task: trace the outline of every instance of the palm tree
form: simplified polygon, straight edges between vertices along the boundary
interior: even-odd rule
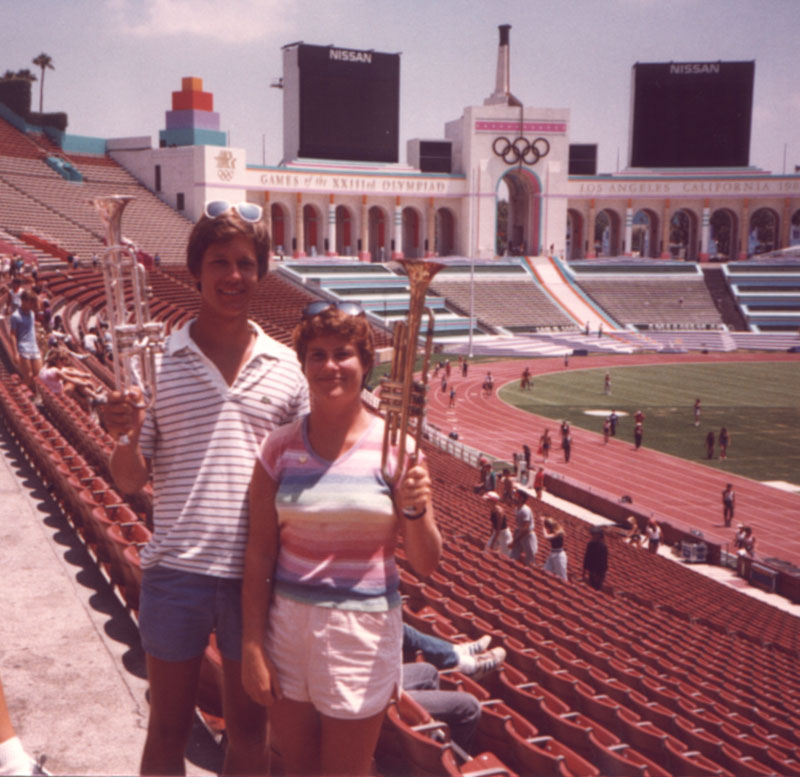
[[[43,109],[43,91],[45,76],[45,69],[55,69],[52,63],[52,58],[45,53],[42,53],[33,60],[33,64],[41,68],[42,74],[40,84],[40,100],[39,113],[42,113]]]

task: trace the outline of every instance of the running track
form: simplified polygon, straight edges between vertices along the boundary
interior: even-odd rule
[[[535,451],[545,425],[550,428],[553,445],[546,472],[558,473],[617,500],[623,493],[631,496],[637,510],[651,511],[656,517],[676,527],[700,529],[709,541],[723,544],[732,542],[737,521],[751,525],[757,540],[756,551],[759,557],[775,557],[800,565],[800,495],[784,492],[756,481],[645,448],[635,451],[632,442],[632,423],[623,419],[622,430],[604,446],[602,434],[572,428],[573,445],[570,464],[563,463],[558,422],[511,407],[497,398],[496,391],[507,382],[518,381],[526,363],[534,376],[564,370],[562,358],[533,359],[470,364],[467,380],[460,377],[458,363],[454,361],[450,384],[457,388],[456,408],[448,409],[449,394],[440,391],[437,380],[431,380],[428,419],[444,432],[457,431],[461,442],[508,462],[525,442],[534,450],[533,462],[540,463]],[[572,356],[568,370],[632,365],[736,361],[787,361],[799,358],[792,354],[693,353],[662,355],[654,354],[597,356],[590,359]],[[731,529],[723,527],[721,493],[726,483],[732,481],[736,495],[736,515]],[[489,398],[482,396],[481,386],[487,370],[492,372],[495,393]]]

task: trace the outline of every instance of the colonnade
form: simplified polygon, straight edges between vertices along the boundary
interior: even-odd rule
[[[595,258],[599,255],[638,255],[662,258],[674,258],[676,250],[683,252],[682,258],[703,261],[721,255],[729,259],[745,260],[752,255],[790,246],[793,234],[800,232],[800,198],[788,198],[717,200],[707,198],[700,201],[670,198],[639,200],[627,200],[595,198],[568,202],[569,233],[567,259]]]
[[[398,196],[389,201],[385,198],[374,200],[367,195],[344,197],[331,193],[323,195],[307,195],[301,192],[275,193],[266,190],[263,195],[264,217],[272,238],[274,251],[295,258],[319,255],[331,256],[344,255],[354,256],[363,261],[383,261],[408,257],[429,257],[455,253],[457,241],[456,216],[452,208],[437,203],[433,197],[408,201]]]

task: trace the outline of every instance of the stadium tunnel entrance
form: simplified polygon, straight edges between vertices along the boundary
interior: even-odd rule
[[[497,235],[502,234],[502,226],[499,222],[501,215],[498,208],[504,184],[508,197],[505,252],[511,255],[539,255],[541,251],[540,229],[541,221],[542,191],[539,179],[533,172],[524,168],[516,168],[505,173],[499,180],[496,189]]]

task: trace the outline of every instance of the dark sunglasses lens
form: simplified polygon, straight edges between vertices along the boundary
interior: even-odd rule
[[[331,306],[331,303],[324,300],[318,300],[310,303],[303,309],[303,318],[309,318],[317,315]]]
[[[261,219],[262,211],[261,207],[253,203],[240,203],[236,208],[241,218],[249,222],[257,222]]]
[[[206,215],[210,218],[214,218],[228,211],[231,207],[229,202],[219,200],[221,201],[212,201],[206,204],[205,211]]]
[[[356,316],[362,314],[364,311],[360,304],[353,302],[344,302],[337,305],[338,309],[347,315],[352,316]]]
[[[362,307],[359,303],[353,302],[336,302],[332,303],[325,300],[317,300],[308,304],[304,309],[302,314],[303,318],[310,318],[317,315],[330,308],[334,308],[349,316],[356,316],[365,313]]]

